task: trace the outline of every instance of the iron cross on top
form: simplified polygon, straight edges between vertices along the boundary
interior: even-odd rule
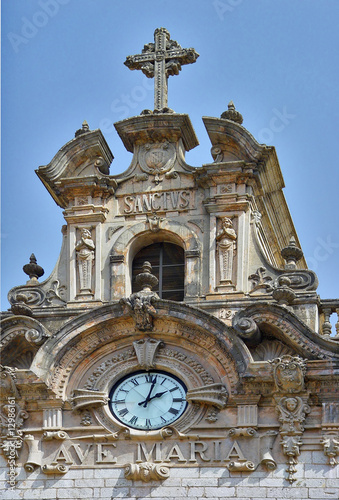
[[[164,28],[157,28],[154,33],[154,43],[145,44],[141,54],[128,56],[124,64],[131,70],[139,69],[149,78],[155,78],[154,101],[154,111],[161,112],[168,110],[168,76],[179,74],[182,65],[194,63],[200,55],[193,48],[183,49],[176,41],[170,40],[170,33]]]

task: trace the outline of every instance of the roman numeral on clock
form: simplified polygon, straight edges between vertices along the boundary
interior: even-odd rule
[[[125,403],[125,400],[121,399],[117,400],[114,400],[113,403],[118,404]]]
[[[139,382],[135,379],[131,379],[131,382],[136,386],[140,385],[139,384]]]
[[[173,398],[173,402],[182,402],[185,401],[181,398]]]
[[[146,425],[145,423],[146,427],[151,427],[151,423],[150,419],[146,419]]]
[[[136,423],[138,419],[138,418],[137,416],[133,416],[129,421],[131,424],[136,424]]]
[[[123,417],[128,413],[128,409],[126,408],[123,409],[118,412],[121,417]]]
[[[180,411],[174,408],[170,408],[168,411],[170,413],[174,415],[177,415],[179,412]]]
[[[157,378],[156,376],[152,376],[152,374],[146,374],[145,377],[147,383],[156,383],[156,378]]]

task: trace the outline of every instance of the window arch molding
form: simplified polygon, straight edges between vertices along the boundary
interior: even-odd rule
[[[198,297],[200,292],[200,244],[197,235],[185,225],[175,221],[165,221],[162,224],[162,228],[156,232],[150,230],[147,222],[138,223],[122,231],[113,245],[110,256],[111,276],[111,300],[119,300],[120,298],[129,296],[132,292],[131,282],[132,270],[132,263],[135,256],[142,248],[154,243],[163,242],[171,243],[183,247],[185,254],[185,298]]]

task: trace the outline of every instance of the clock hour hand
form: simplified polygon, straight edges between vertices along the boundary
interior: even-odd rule
[[[149,401],[150,401],[156,398],[159,398],[168,391],[167,390],[156,394],[150,398],[149,397]]]
[[[143,401],[138,403],[139,406],[144,405],[142,406],[147,407],[147,403],[152,400],[160,397],[167,392],[167,390],[159,393],[158,393],[151,397],[147,397],[149,398]]]

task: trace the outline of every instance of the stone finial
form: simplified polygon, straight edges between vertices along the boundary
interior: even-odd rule
[[[119,303],[128,310],[134,319],[137,328],[142,331],[153,330],[153,317],[157,313],[152,303],[159,298],[158,294],[151,289],[158,284],[158,279],[151,273],[152,267],[149,262],[145,261],[142,267],[142,272],[136,276],[136,283],[143,288],[140,292],[134,293],[128,298],[122,298]]]
[[[237,111],[236,110],[233,101],[230,101],[228,105],[228,110],[227,110],[221,114],[221,118],[230,120],[237,123],[242,124],[243,122],[243,118],[241,114]]]
[[[29,277],[30,278],[27,284],[33,284],[37,283],[39,277],[43,276],[44,272],[44,270],[41,266],[37,265],[37,260],[34,254],[32,253],[30,257],[30,263],[23,266],[23,270]]]
[[[151,291],[153,287],[157,285],[158,283],[158,279],[151,273],[152,269],[150,262],[145,261],[142,267],[142,273],[138,274],[136,277],[136,283],[141,286],[143,291]]]
[[[285,259],[286,263],[285,265],[285,269],[296,269],[296,262],[298,262],[303,256],[303,251],[298,247],[297,247],[295,238],[292,236],[290,239],[288,246],[284,247],[281,251],[281,256]]]
[[[286,306],[291,305],[294,300],[296,296],[295,292],[290,288],[291,280],[286,276],[280,276],[278,279],[278,286],[274,289],[272,294],[273,298],[277,301],[279,305]]]
[[[90,131],[89,126],[86,120],[84,120],[82,124],[82,128],[77,130],[75,133],[75,137],[79,137],[78,136]]]

